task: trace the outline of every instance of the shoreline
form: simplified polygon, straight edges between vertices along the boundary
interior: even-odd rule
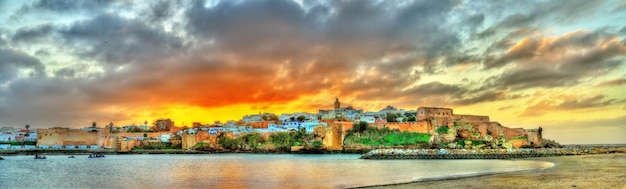
[[[431,177],[422,178],[411,181],[405,182],[393,183],[376,185],[353,187],[348,188],[377,188],[396,187],[407,186],[412,184],[416,184],[428,182],[435,182],[452,181],[456,180],[473,178],[487,176],[492,176],[501,174],[512,173],[522,173],[538,171],[543,170],[557,168],[557,164],[553,162],[541,160],[528,160],[532,158],[516,158],[514,159],[505,159],[508,160],[526,160],[544,163],[550,163],[551,165],[547,167],[535,169],[521,170],[510,171],[504,172],[487,172],[458,175],[445,176]],[[481,159],[484,160],[489,160],[487,159]],[[472,159],[467,159],[470,160]]]
[[[394,183],[370,186],[352,187],[357,188],[392,189],[399,188],[511,188],[512,185],[516,188],[571,188],[575,187],[588,188],[623,188],[626,184],[626,153],[612,153],[610,154],[601,154],[570,156],[539,157],[531,158],[519,158],[519,160],[528,160],[553,163],[553,166],[539,169],[535,169],[506,172],[481,173],[473,175],[461,175],[446,177],[435,177],[420,179],[408,182],[400,183]]]

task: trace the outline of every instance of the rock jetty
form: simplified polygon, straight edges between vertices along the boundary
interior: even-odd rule
[[[441,149],[376,149],[362,155],[360,159],[373,159],[377,160],[394,159],[507,159],[518,158],[541,157],[557,156],[580,155],[591,154],[592,150],[589,148],[530,148],[527,149],[524,148],[520,149]]]

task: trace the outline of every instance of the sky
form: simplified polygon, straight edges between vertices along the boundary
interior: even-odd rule
[[[90,126],[94,120],[100,126],[113,121],[115,125],[141,124],[161,118],[172,118],[177,125],[190,125],[195,121],[205,123],[239,119],[244,115],[263,113],[315,112],[319,109],[331,109],[336,97],[342,104],[369,111],[377,111],[389,105],[412,111],[422,106],[448,107],[458,114],[489,115],[492,120],[513,128],[543,128],[545,137],[566,144],[603,143],[626,143],[626,1],[557,0],[553,1],[462,1],[456,0],[418,1],[398,1],[232,0],[219,1],[115,0],[76,1],[66,0],[0,0],[0,126],[22,127],[29,123],[33,128]]]

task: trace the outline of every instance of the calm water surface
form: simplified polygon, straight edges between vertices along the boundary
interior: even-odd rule
[[[85,155],[69,158],[63,155],[49,155],[47,160],[36,160],[31,156],[4,156],[5,160],[0,160],[0,188],[339,188],[408,182],[429,178],[536,169],[551,167],[552,163],[524,160],[386,160],[382,161],[358,159],[359,155],[350,154],[330,155],[318,155],[242,154],[212,154],[208,155],[109,155],[105,158],[90,159]]]

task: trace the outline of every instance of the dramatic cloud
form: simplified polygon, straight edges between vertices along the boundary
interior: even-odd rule
[[[599,87],[606,87],[617,86],[626,85],[626,78],[622,78],[620,79],[616,79],[603,82],[597,85]]]
[[[8,80],[12,79],[16,77],[20,74],[26,73],[30,77],[41,77],[45,75],[44,71],[45,67],[40,61],[40,60],[25,53],[8,48],[0,47],[0,84],[1,84]]]
[[[572,96],[556,96],[550,99],[541,100],[528,107],[520,116],[534,116],[539,115],[546,112],[560,110],[577,110],[595,108],[600,108],[609,106],[613,105],[617,105],[626,103],[626,99],[607,98],[606,96],[602,95],[595,96],[588,97]]]
[[[507,64],[515,64],[516,66],[507,73],[500,75],[493,79],[494,83],[505,88],[520,88],[569,86],[577,84],[582,79],[589,77],[593,77],[599,74],[608,73],[623,65],[623,61],[626,56],[626,45],[616,36],[600,32],[577,31],[555,38],[523,39],[498,58],[492,60],[488,60],[485,65],[487,69],[501,67]]]
[[[101,61],[105,64],[112,64],[117,65],[131,63],[148,63],[172,55],[172,51],[184,48],[182,40],[177,37],[156,29],[150,27],[137,20],[123,18],[115,15],[107,14],[103,14],[97,16],[92,19],[76,22],[60,31],[63,41],[66,45],[75,48],[74,53],[86,59],[94,58]]]
[[[37,43],[46,38],[53,32],[54,28],[54,26],[49,24],[42,24],[44,25],[40,25],[33,27],[21,28],[17,30],[11,39],[13,43]]]
[[[36,0],[32,1],[0,1],[0,22],[8,23],[0,27],[0,125],[21,126],[28,122],[37,127],[62,126],[79,127],[94,121],[124,124],[167,117],[183,122],[237,119],[243,114],[263,112],[314,112],[320,108],[329,108],[335,97],[341,98],[342,103],[372,111],[381,109],[388,105],[409,109],[425,106],[440,106],[451,107],[468,114],[495,114],[496,119],[526,126],[549,119],[564,120],[569,113],[602,109],[604,113],[613,117],[623,114],[626,61],[625,28],[620,22],[626,15],[622,10],[623,2],[613,1],[526,2],[522,1],[477,2],[453,0],[431,1],[422,0],[394,1],[359,0],[351,1],[242,0],[152,1],[145,2],[105,0],[79,1],[57,0]]]

